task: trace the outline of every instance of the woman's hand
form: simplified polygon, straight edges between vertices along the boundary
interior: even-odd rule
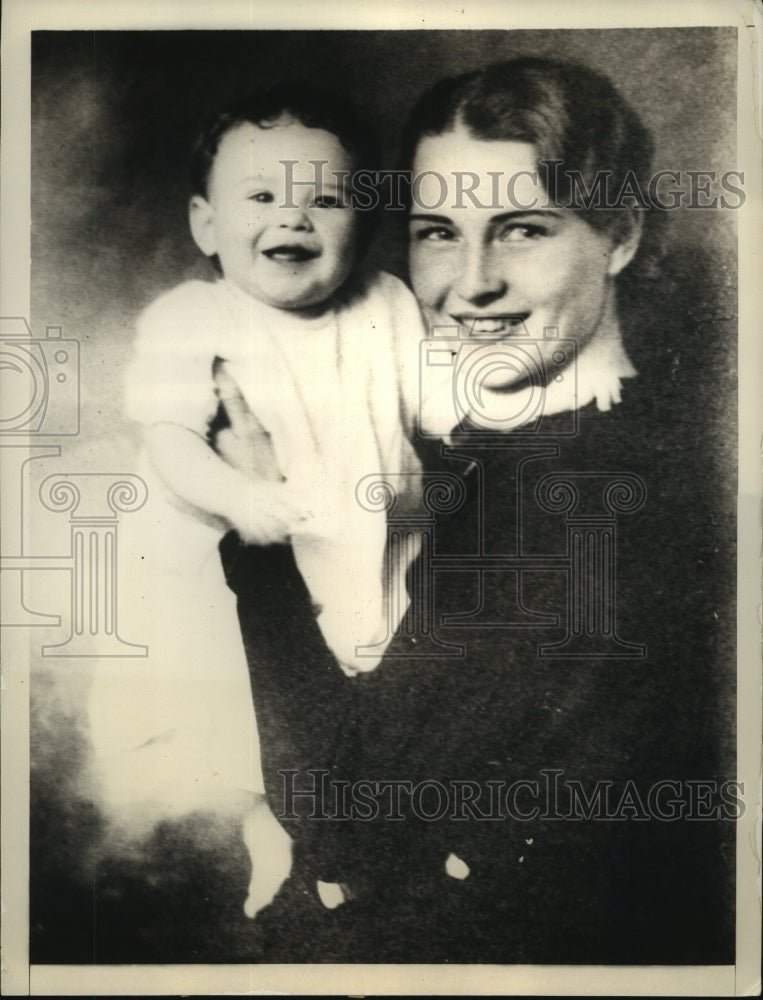
[[[224,361],[216,370],[214,379],[220,401],[229,419],[230,427],[218,431],[215,440],[215,449],[229,465],[246,474],[250,474],[259,481],[275,483],[286,481],[277,463],[270,436],[254,414],[249,409],[236,381],[232,378]]]
[[[258,419],[249,409],[238,385],[222,362],[214,377],[220,401],[226,412],[231,426],[218,432],[215,439],[215,447],[220,457],[242,475],[242,488],[231,497],[226,507],[226,516],[245,543],[274,544],[286,542],[293,531],[298,530],[306,520],[305,512],[298,507],[286,485],[286,481],[277,463],[270,436]]]

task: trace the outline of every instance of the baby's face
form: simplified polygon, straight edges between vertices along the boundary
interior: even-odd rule
[[[245,122],[223,135],[209,179],[207,200],[197,195],[191,200],[190,219],[194,239],[205,254],[218,256],[224,276],[257,299],[277,308],[297,310],[325,303],[347,278],[353,266],[357,245],[358,222],[355,210],[349,207],[349,180],[353,167],[351,157],[335,135],[286,119],[267,129]],[[286,167],[282,161],[298,161]],[[309,161],[324,161],[316,167]]]

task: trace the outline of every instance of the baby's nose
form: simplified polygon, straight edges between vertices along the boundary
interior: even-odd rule
[[[279,209],[278,223],[279,227],[286,228],[297,231],[308,231],[312,229],[308,215],[303,209],[295,206],[283,207]]]

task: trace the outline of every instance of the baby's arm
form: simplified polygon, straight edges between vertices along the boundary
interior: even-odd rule
[[[158,475],[171,492],[195,507],[224,519],[238,531],[244,541],[269,544],[285,541],[295,525],[304,518],[290,501],[281,483],[263,480],[249,472],[235,469],[220,457],[201,436],[183,425],[160,421],[145,428],[145,440],[150,461]]]

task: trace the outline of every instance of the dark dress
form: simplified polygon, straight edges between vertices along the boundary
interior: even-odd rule
[[[285,788],[311,789],[325,772],[325,794],[288,799],[284,823],[295,838],[297,863],[321,878],[347,882],[356,900],[337,911],[351,937],[350,958],[360,961],[459,961],[565,963],[732,963],[734,823],[734,741],[734,538],[730,483],[703,482],[713,471],[681,386],[640,378],[623,382],[623,402],[604,413],[591,404],[575,414],[553,414],[522,434],[480,434],[462,428],[449,447],[422,441],[422,459],[432,476],[444,472],[465,486],[456,509],[431,516],[431,546],[409,575],[413,609],[377,670],[350,680],[342,675],[321,638],[289,546],[241,548],[231,536],[222,545],[231,585],[237,592],[261,735],[263,764],[271,806],[283,815]],[[467,879],[450,878],[443,867],[450,853],[469,865]],[[376,789],[378,814],[369,818],[368,787],[357,804],[358,781]],[[421,598],[422,580],[433,581],[433,603]],[[395,809],[388,782],[403,782]]]

